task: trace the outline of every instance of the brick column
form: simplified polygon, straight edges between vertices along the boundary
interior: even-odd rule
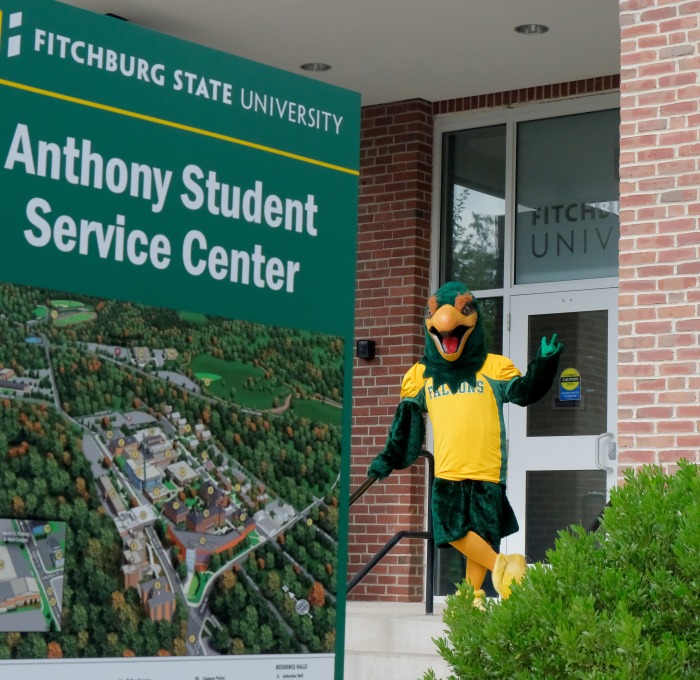
[[[621,193],[619,388],[620,470],[652,462],[672,471],[680,457],[699,462],[700,375],[699,310],[700,243],[698,190],[700,186],[700,80],[697,73],[700,66],[700,1],[655,2],[650,0],[621,0],[620,5],[621,39]]]
[[[384,445],[399,398],[400,383],[405,371],[421,356],[424,342],[421,328],[429,285],[433,118],[431,104],[420,99],[365,108],[362,120],[356,319],[356,338],[375,339],[377,355],[373,361],[356,360],[354,370],[351,490],[365,481],[367,466]],[[420,461],[407,471],[393,474],[385,481],[376,483],[351,510],[349,533],[349,577],[353,576],[398,530],[423,530],[425,517],[424,465]],[[423,592],[424,541],[411,541],[396,547],[351,595],[386,600],[420,600]]]

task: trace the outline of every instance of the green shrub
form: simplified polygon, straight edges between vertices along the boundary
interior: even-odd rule
[[[555,549],[548,552],[549,565],[535,565],[507,601],[489,602],[485,612],[472,608],[473,589],[462,583],[456,595],[448,597],[444,617],[448,637],[434,640],[441,655],[453,670],[449,680],[486,679],[610,679],[700,678],[700,475],[696,466],[683,462],[674,476],[666,476],[657,468],[646,468],[635,476],[627,475],[625,485],[612,491],[612,505],[605,511],[599,531],[591,535],[578,526],[559,534]],[[423,680],[435,680],[435,673],[429,669]]]

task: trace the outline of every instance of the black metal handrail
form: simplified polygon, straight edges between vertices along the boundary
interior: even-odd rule
[[[379,480],[375,477],[368,477],[362,485],[352,494],[350,498],[349,505],[352,506],[373,484]]]
[[[402,539],[409,538],[425,539],[427,543],[426,586],[426,614],[433,614],[434,584],[434,566],[435,550],[432,521],[432,490],[434,475],[434,457],[429,451],[422,450],[419,456],[426,459],[428,467],[427,531],[401,531],[395,534],[374,556],[346,585],[346,593],[350,593],[371,571]],[[351,496],[350,505],[360,498],[378,479],[370,476]]]

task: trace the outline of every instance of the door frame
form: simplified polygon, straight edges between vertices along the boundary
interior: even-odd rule
[[[429,279],[430,292],[436,291],[440,284],[441,251],[442,247],[441,221],[443,146],[443,135],[450,132],[506,124],[506,173],[505,194],[506,198],[504,260],[504,279],[502,288],[474,291],[477,298],[499,297],[503,299],[502,351],[505,356],[510,356],[512,345],[508,316],[511,305],[511,298],[527,294],[548,293],[566,289],[570,291],[603,288],[616,288],[620,279],[616,277],[549,283],[514,284],[515,192],[516,168],[516,125],[521,122],[603,110],[620,107],[620,92],[605,92],[541,102],[536,101],[516,106],[437,115],[433,126],[433,172],[431,224],[431,255]],[[427,450],[433,451],[432,430],[428,422],[426,441]],[[617,359],[611,369],[617,374]]]
[[[618,289],[614,287],[591,286],[574,290],[564,290],[509,296],[509,314],[511,321],[509,334],[510,356],[523,373],[530,358],[526,356],[528,335],[527,320],[531,315],[539,313],[538,305],[543,305],[547,313],[608,310],[607,329],[607,389],[606,428],[603,432],[591,435],[526,438],[527,408],[509,404],[506,415],[506,425],[509,456],[508,467],[508,496],[520,525],[520,532],[506,539],[504,552],[525,553],[525,531],[527,515],[526,500],[528,471],[573,470],[593,470],[606,468],[606,502],[617,481],[617,399],[618,307]],[[555,381],[567,366],[560,364]],[[562,457],[560,452],[565,447],[568,455]],[[518,307],[525,303],[529,303],[530,307]]]

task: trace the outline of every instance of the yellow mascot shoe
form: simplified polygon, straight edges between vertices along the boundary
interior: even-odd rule
[[[474,591],[474,599],[472,603],[472,606],[482,611],[486,611],[486,594],[483,589],[479,589]]]
[[[520,583],[526,571],[527,567],[526,558],[522,555],[514,554],[510,555],[498,554],[496,560],[492,574],[492,580],[495,589],[503,599],[507,599],[511,595],[511,590],[510,586],[513,581]]]

